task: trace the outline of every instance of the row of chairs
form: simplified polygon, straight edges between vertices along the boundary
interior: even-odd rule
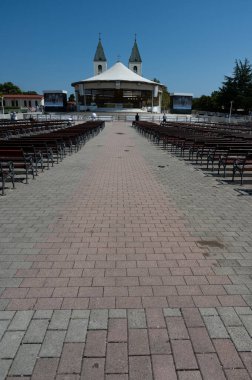
[[[139,132],[158,144],[162,144],[163,149],[170,147],[171,151],[191,161],[196,164],[200,164],[207,169],[211,169],[213,173],[216,169],[218,175],[223,174],[224,178],[230,173],[232,177],[233,182],[236,175],[240,175],[240,184],[243,184],[244,174],[252,172],[252,127],[246,127],[228,128],[227,126],[195,125],[188,125],[176,123],[170,123],[165,126],[160,126],[154,123],[142,122],[134,122],[133,125]]]
[[[0,140],[0,179],[2,186],[2,195],[5,195],[5,188],[6,182],[10,181],[15,189],[15,182],[23,182],[28,183],[30,177],[35,178],[39,172],[43,172],[45,168],[48,169],[55,164],[63,160],[66,155],[76,152],[85,144],[87,140],[99,133],[104,126],[104,121],[90,121],[88,122],[63,128],[47,133],[36,135],[20,137],[16,137],[8,140]]]

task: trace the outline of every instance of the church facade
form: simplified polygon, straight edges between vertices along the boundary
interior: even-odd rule
[[[127,67],[122,62],[116,62],[112,67],[108,68],[107,61],[100,37],[93,61],[94,72],[94,76],[87,79],[72,83],[75,90],[76,101],[77,107],[77,111],[85,111],[95,109],[103,111],[134,110],[154,110],[159,113],[161,109],[162,90],[163,85],[142,77],[142,60],[139,51],[136,39],[134,43]]]

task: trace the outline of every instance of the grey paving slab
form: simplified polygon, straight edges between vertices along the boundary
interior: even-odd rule
[[[208,332],[211,338],[227,338],[230,336],[229,335],[224,325],[219,316],[203,316],[204,321],[206,325]]]
[[[9,372],[10,375],[17,375],[21,376],[26,375],[32,375],[33,370],[36,362],[41,345],[37,344],[24,344],[22,345],[21,345],[13,362]]]
[[[66,330],[68,326],[71,315],[71,310],[57,310],[55,311],[54,311],[52,316],[51,321],[49,325],[49,329],[56,330]]]
[[[0,359],[7,359],[14,358],[19,347],[21,343],[22,339],[24,335],[24,331],[7,331],[4,335],[0,343]]]
[[[251,351],[252,349],[252,340],[247,331],[244,327],[243,327],[237,326],[239,327],[227,327],[229,333],[238,351]]]
[[[7,329],[8,326],[10,322],[8,321],[10,320],[0,320],[0,342],[1,340],[1,339]]]
[[[23,311],[17,311],[8,328],[8,330],[25,330],[27,329],[30,322],[34,313],[34,311],[30,310],[25,311],[21,310]]]
[[[39,310],[35,311],[35,312],[33,316],[33,319],[51,319],[51,318],[53,314],[53,310]]]
[[[11,367],[12,360],[2,359],[0,359],[0,380],[5,380],[7,377],[7,375],[9,371],[10,365]]]
[[[108,320],[108,310],[106,309],[102,309],[98,310],[91,310],[89,322],[89,329],[96,330],[102,330],[107,328]]]
[[[44,339],[49,322],[45,319],[37,320],[35,319],[31,321],[31,322],[28,329],[27,330],[23,340],[23,343],[42,343]]]
[[[242,322],[238,315],[233,307],[218,307],[217,309],[220,316],[225,326],[237,326],[242,325]]]
[[[110,309],[109,312],[109,318],[125,318],[127,317],[127,313],[126,309]]]
[[[67,342],[85,342],[86,340],[86,336],[88,324],[88,319],[72,319],[70,322],[67,332],[65,340]]]
[[[164,308],[163,311],[165,317],[178,317],[182,316],[181,312],[179,308]]]
[[[128,310],[128,327],[131,329],[139,329],[143,328],[143,329],[147,327],[145,312],[143,309],[135,309],[131,310]]]
[[[66,331],[48,330],[47,332],[39,354],[40,357],[49,357],[47,358],[54,357],[60,357],[61,355],[63,344],[65,339]]]

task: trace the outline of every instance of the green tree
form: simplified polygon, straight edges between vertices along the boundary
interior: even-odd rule
[[[5,94],[22,94],[22,92],[20,88],[12,83],[13,82],[6,82],[2,84],[0,84],[0,93]]]
[[[219,106],[227,112],[230,108],[231,100],[233,103],[233,110],[242,109],[247,113],[252,107],[252,67],[247,58],[243,62],[240,60],[236,60],[235,65],[232,76],[225,76],[224,83],[223,81],[222,86],[219,90],[218,100]]]
[[[70,94],[68,101],[70,102],[74,102],[75,100],[75,95],[74,94]]]

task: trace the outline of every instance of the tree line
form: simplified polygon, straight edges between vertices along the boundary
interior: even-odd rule
[[[16,85],[11,82],[6,82],[4,83],[0,83],[0,94],[37,94],[37,92],[35,91],[23,91]]]
[[[250,114],[252,111],[252,66],[247,58],[244,61],[236,60],[232,76],[225,76],[221,87],[216,91],[215,91],[209,96],[204,95],[198,98],[193,98],[193,109],[203,111],[220,112],[229,113],[231,106],[233,111],[237,113]]]

